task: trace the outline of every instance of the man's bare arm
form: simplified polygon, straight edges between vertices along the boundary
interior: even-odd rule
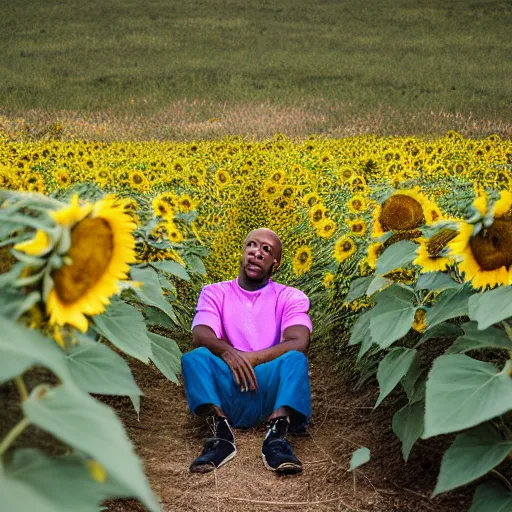
[[[223,359],[230,368],[237,383],[243,391],[253,390],[257,390],[257,382],[252,363],[248,359],[246,353],[236,350],[231,344],[224,340],[218,338],[213,330],[209,326],[203,325],[196,325],[193,330],[193,345],[197,347],[203,346],[215,355]]]
[[[289,351],[294,350],[306,354],[308,350],[311,338],[309,329],[305,326],[301,325],[287,327],[283,334],[283,340],[278,344],[269,348],[252,352],[242,352],[253,366],[271,361]]]

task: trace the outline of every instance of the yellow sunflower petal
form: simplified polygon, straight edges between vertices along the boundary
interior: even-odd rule
[[[48,251],[51,247],[51,238],[46,232],[42,230],[38,230],[35,235],[33,239],[23,242],[19,243],[14,246],[14,249],[29,255],[35,256],[39,256],[43,254]]]

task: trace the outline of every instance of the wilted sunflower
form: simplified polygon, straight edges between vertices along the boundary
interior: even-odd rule
[[[50,213],[55,222],[64,228],[70,229],[70,248],[63,257],[65,264],[51,272],[53,287],[49,291],[46,301],[46,306],[50,324],[61,326],[67,324],[72,325],[84,333],[89,324],[86,315],[92,316],[103,312],[110,301],[110,296],[119,291],[119,281],[125,279],[129,270],[128,264],[135,261],[135,242],[132,232],[135,226],[131,219],[123,210],[123,205],[112,197],[107,197],[94,204],[79,205],[76,194],[70,205],[54,212]],[[18,250],[31,254],[44,253],[47,240],[39,230],[32,241],[17,245]]]
[[[337,240],[334,247],[334,257],[339,263],[343,262],[355,253],[356,247],[355,243],[352,237],[345,235]]]
[[[336,223],[332,219],[326,218],[328,219],[324,219],[316,225],[316,232],[319,237],[326,239],[330,238],[334,233],[336,229]]]
[[[414,320],[412,327],[415,330],[420,333],[421,333],[425,330],[427,326],[426,319],[426,311],[423,309],[417,309],[415,313]]]
[[[428,239],[424,238],[418,239],[419,245],[416,252],[417,256],[413,263],[421,267],[420,273],[443,271],[446,270],[448,266],[454,263],[453,257],[447,256],[444,254],[449,242],[455,238],[458,233],[456,229],[444,228]]]
[[[313,261],[311,248],[306,245],[300,247],[296,252],[293,261],[293,269],[296,275],[298,276],[310,270]]]
[[[464,280],[471,283],[474,288],[494,287],[509,284],[512,277],[512,192],[502,191],[499,199],[492,206],[484,195],[474,201],[473,206],[483,215],[489,213],[490,208],[494,207],[494,217],[492,223],[488,227],[484,227],[473,237],[474,224],[462,222],[458,225],[458,235],[448,244],[452,255],[457,259],[459,271],[464,274]]]

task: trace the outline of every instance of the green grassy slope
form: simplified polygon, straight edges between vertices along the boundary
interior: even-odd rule
[[[296,103],[317,98],[345,102],[356,111],[370,111],[382,103],[403,111],[444,108],[449,111],[512,117],[512,40],[509,33],[512,3],[506,0],[486,1],[467,0],[418,2],[414,0],[375,0],[368,2],[357,0],[257,0],[13,0],[0,6],[0,106],[4,108],[125,109],[135,102],[140,112],[155,111],[178,99],[203,99],[219,101],[271,100],[280,103]]]

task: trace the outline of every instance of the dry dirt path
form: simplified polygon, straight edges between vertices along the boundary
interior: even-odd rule
[[[391,431],[391,410],[383,406],[374,412],[372,406],[378,393],[374,387],[356,392],[332,371],[326,371],[325,355],[317,354],[310,357],[313,406],[313,415],[306,435],[290,437],[296,453],[305,466],[302,475],[280,477],[265,469],[260,455],[264,428],[236,432],[238,456],[217,471],[204,475],[190,474],[187,467],[200,451],[202,438],[208,435],[201,422],[188,412],[183,389],[169,382],[156,370],[137,363],[133,365],[134,376],[144,392],[139,422],[127,398],[112,402],[122,419],[144,463],[151,485],[160,498],[163,511],[217,512],[222,511],[237,512],[295,510],[305,511],[424,512],[462,512],[469,509],[471,490],[463,489],[433,500],[429,498],[439,467],[440,444],[423,442],[414,449],[407,465],[401,460],[399,443]],[[352,452],[360,446],[368,446],[373,459],[354,474],[346,472]],[[109,504],[110,512],[132,512],[144,510],[137,502],[126,500]]]

